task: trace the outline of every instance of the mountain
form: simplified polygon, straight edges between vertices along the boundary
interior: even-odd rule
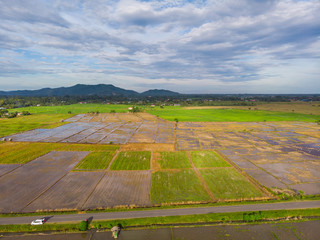
[[[6,91],[0,91],[0,96],[67,96],[65,95],[74,96],[88,96],[92,95],[105,96],[117,96],[115,95],[129,96],[140,95],[137,92],[116,87],[110,84],[86,85],[82,84],[78,84],[71,87],[49,88],[45,88],[38,90],[26,90],[10,91],[4,92]]]
[[[146,96],[174,96],[180,95],[180,93],[167,90],[159,89],[152,89],[154,90],[149,90],[142,93],[141,94],[141,95]]]

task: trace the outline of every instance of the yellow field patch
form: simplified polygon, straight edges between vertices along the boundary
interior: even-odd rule
[[[122,145],[121,147],[121,151],[174,151],[175,149],[174,144],[155,144],[133,143],[129,143],[131,144]]]

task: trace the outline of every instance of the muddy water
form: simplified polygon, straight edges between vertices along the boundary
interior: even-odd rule
[[[289,240],[296,240],[300,239],[307,240],[314,240],[319,239],[320,233],[320,220],[314,221],[291,223],[261,224],[251,225],[223,225],[200,227],[181,227],[157,229],[133,230],[126,230],[122,231],[118,239],[121,240],[191,240],[208,239],[212,240],[219,239],[228,239],[245,240],[249,239],[270,240],[278,239]],[[0,239],[13,240],[11,239],[24,240],[56,240],[60,239],[71,240],[109,240],[113,239],[110,232],[88,232],[90,233],[74,234],[64,234],[42,235],[10,235],[4,236]]]

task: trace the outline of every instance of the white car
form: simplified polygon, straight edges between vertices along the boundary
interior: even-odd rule
[[[45,223],[45,218],[40,218],[42,219],[37,219],[31,222],[31,225],[41,225]]]

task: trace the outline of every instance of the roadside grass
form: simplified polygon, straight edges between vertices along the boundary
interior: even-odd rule
[[[260,191],[243,176],[234,169],[232,168],[221,168],[217,169],[199,169],[201,176],[202,176],[216,199],[241,199],[258,197],[262,197],[264,195]]]
[[[50,127],[51,125],[55,127],[55,124],[59,124],[62,125],[66,123],[59,122],[63,119],[69,118],[71,114],[35,114],[37,115],[18,116],[20,117],[12,118],[0,118],[0,137],[7,136],[13,134],[22,132],[38,128]],[[14,109],[15,111],[19,111],[20,110]]]
[[[191,153],[191,157],[192,161],[197,168],[217,167],[230,167],[231,165],[223,159],[216,153],[212,151],[192,151]]]
[[[302,217],[316,217],[320,218],[320,209],[319,208],[315,209],[310,209],[288,210],[278,210],[246,212],[224,213],[213,213],[207,214],[187,215],[180,216],[158,217],[147,218],[127,219],[120,220],[100,221],[93,221],[91,226],[99,226],[99,224],[101,228],[110,228],[115,225],[120,224],[126,228],[143,226],[141,227],[156,227],[157,224],[159,228],[162,225],[168,225],[173,224],[177,225],[182,224],[190,224],[194,223],[196,225],[215,223],[226,223],[230,224],[233,222],[240,223],[238,222],[243,222],[247,223],[247,221],[244,221],[244,216],[248,214],[260,214],[263,216],[260,220],[253,222],[256,224],[259,222],[263,223],[264,221],[273,220],[282,220],[286,222],[289,221],[284,219],[288,217],[292,220],[296,218],[301,220]]]
[[[151,227],[159,227],[167,225],[191,224],[195,223],[197,225],[214,223],[218,224],[225,223],[232,224],[232,221],[239,225],[239,222],[244,222],[244,216],[250,214],[258,214],[264,217],[259,220],[254,222],[254,224],[261,223],[272,220],[287,222],[286,218],[293,220],[297,218],[300,221],[305,221],[309,219],[300,219],[303,217],[315,217],[316,220],[320,218],[320,207],[315,209],[282,210],[278,210],[247,212],[223,213],[216,213],[193,215],[173,216],[163,217],[140,218],[115,220],[97,221],[93,220],[89,226],[89,228],[102,229],[109,229],[113,226],[120,224],[126,229],[129,229],[133,227],[142,227],[146,228]],[[29,232],[52,231],[78,232],[80,223],[67,224],[45,223],[47,224],[36,226],[31,226],[30,224],[14,225],[0,225],[0,233],[11,232]]]
[[[192,167],[185,152],[181,151],[177,152],[160,152],[160,160],[158,161],[162,169],[173,169],[186,168],[190,168]]]
[[[31,143],[11,142],[4,142],[6,143],[0,145],[0,163],[5,164],[9,164],[26,163],[51,151],[55,149],[59,144],[53,143]]]
[[[110,168],[112,170],[149,170],[150,168],[150,164],[151,152],[147,151],[138,151],[136,152],[120,152],[116,159],[113,162]]]
[[[229,109],[186,109],[182,107],[169,107],[169,106],[162,109],[160,107],[150,108],[146,111],[161,118],[172,121],[178,120],[179,121],[210,122],[252,122],[275,121],[293,121],[314,122],[320,119],[320,115],[316,115],[304,114],[289,112],[277,112],[271,111],[255,110]]]
[[[70,104],[72,105],[54,106],[42,106],[36,107],[36,106],[21,108],[16,108],[9,111],[19,111],[17,112],[27,111],[31,113],[32,114],[68,114],[70,111],[72,114],[76,114],[92,112],[108,113],[112,110],[116,111],[117,112],[128,112],[128,107],[132,107],[132,105],[125,105],[105,104]],[[70,113],[68,116],[71,117]]]
[[[0,225],[0,233],[3,232],[34,232],[49,231],[53,231],[74,232],[78,232],[79,230],[79,224],[74,224],[76,223],[70,224],[52,224],[46,223],[46,224],[35,226],[29,225],[31,224],[11,225]]]
[[[159,171],[152,174],[151,191],[151,202],[154,204],[168,203],[179,202],[181,203],[186,202],[193,202],[210,201],[210,198],[206,192],[195,172],[191,169],[182,169],[184,170],[166,171]]]
[[[172,224],[179,226],[179,224],[190,224],[194,223],[196,225],[215,223],[218,224],[225,223],[232,224],[232,222],[240,223],[238,222],[243,222],[247,223],[247,221],[244,221],[244,215],[251,214],[262,215],[262,219],[257,220],[259,221],[254,221],[255,224],[259,223],[263,223],[264,221],[277,220],[282,220],[287,223],[289,221],[284,219],[288,217],[292,220],[297,218],[300,222],[302,217],[318,217],[315,219],[320,219],[320,209],[318,208],[316,209],[310,209],[288,210],[278,210],[246,212],[224,213],[213,213],[207,214],[187,215],[180,216],[158,217],[146,218],[128,219],[119,220],[101,221],[93,221],[91,226],[100,226],[100,228],[109,228],[118,224],[126,228],[143,226],[141,227],[161,227],[161,225],[168,225]]]
[[[111,145],[93,144],[72,144],[68,143],[64,144],[61,143],[59,148],[56,149],[59,151],[82,151],[101,152],[105,152],[114,151],[118,150],[120,146],[118,145]]]
[[[113,156],[114,156],[114,152],[92,152],[84,158],[76,167],[74,170],[99,170],[106,169],[111,161]]]

